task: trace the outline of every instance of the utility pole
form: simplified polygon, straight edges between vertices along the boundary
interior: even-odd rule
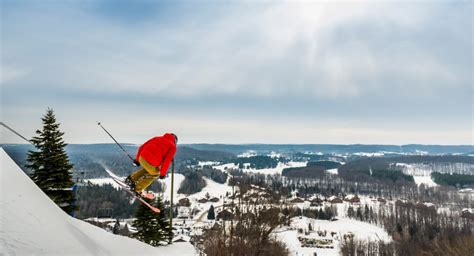
[[[174,179],[174,175],[175,163],[174,158],[172,162],[171,179],[171,185],[170,208],[169,212],[170,218],[170,227],[169,234],[170,232],[169,240],[169,244],[173,243],[172,242],[173,236],[173,199]]]

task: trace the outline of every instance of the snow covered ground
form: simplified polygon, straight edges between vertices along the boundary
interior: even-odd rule
[[[432,172],[430,165],[418,164],[417,165],[402,163],[396,163],[395,166],[401,168],[402,168],[402,172],[407,175],[412,175],[416,184],[419,185],[424,184],[427,186],[432,187],[439,186],[432,180],[431,176],[431,172]]]
[[[305,167],[307,164],[307,162],[295,162],[291,161],[287,163],[279,162],[277,166],[278,167],[273,168],[257,169],[249,168],[251,169],[242,169],[242,171],[251,173],[255,173],[268,174],[270,175],[275,174],[281,174],[283,170],[283,169],[293,167]],[[237,165],[233,163],[230,163],[226,164],[214,166],[212,166],[216,169],[218,169],[224,172],[228,169],[238,169],[238,165]]]
[[[11,255],[196,255],[194,248],[190,243],[178,243],[163,247],[154,247],[133,239],[108,233],[104,230],[77,219],[72,218],[55,205],[14,162],[1,148],[0,151],[1,168],[0,181],[0,254]]]
[[[347,218],[340,218],[336,221],[318,220],[302,217],[294,217],[291,221],[291,229],[285,228],[278,230],[274,234],[278,240],[283,241],[287,246],[290,251],[290,255],[307,256],[312,256],[315,252],[319,256],[339,255],[340,245],[343,235],[351,233],[358,239],[369,239],[373,241],[377,241],[381,240],[386,242],[391,241],[391,237],[380,227],[363,222]],[[302,247],[300,242],[298,239],[299,236],[307,238],[332,240],[333,248],[318,248]],[[308,235],[300,234],[296,231],[299,229],[308,230],[308,226],[311,222],[314,231]],[[316,232],[319,231],[326,232],[325,236],[321,236]],[[330,232],[335,232],[333,237]]]
[[[327,169],[326,172],[328,172],[330,174],[337,175],[338,173],[338,169],[336,168],[332,169]]]
[[[419,185],[423,184],[429,187],[434,187],[439,185],[437,184],[432,180],[431,176],[413,176],[414,180],[417,185]]]

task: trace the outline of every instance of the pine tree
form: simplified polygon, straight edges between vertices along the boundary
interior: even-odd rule
[[[352,206],[349,206],[348,209],[347,215],[349,218],[353,218],[355,214],[354,210]]]
[[[358,207],[356,211],[356,219],[361,221],[363,220],[363,216],[362,212],[361,207]]]
[[[118,219],[117,218],[114,226],[113,229],[113,234],[119,234],[120,232],[120,223]]]
[[[167,216],[165,214],[165,210],[162,202],[160,197],[155,198],[154,200],[144,199],[149,203],[162,210],[158,214],[150,210],[146,205],[140,204],[137,210],[135,215],[136,219],[133,224],[138,231],[136,234],[132,235],[139,240],[149,244],[153,246],[160,246],[163,242],[167,243],[172,235],[170,234],[169,223]]]
[[[35,131],[37,135],[30,141],[35,145],[36,150],[28,152],[27,163],[26,167],[32,170],[31,178],[58,206],[68,213],[72,213],[75,209],[74,203],[75,201],[75,196],[72,190],[73,184],[71,171],[73,166],[69,161],[65,148],[66,144],[61,137],[65,134],[59,130],[59,122],[57,124],[53,109],[48,108],[46,115],[42,119],[44,129]]]
[[[120,230],[120,233],[119,234],[123,236],[129,236],[130,232],[129,231],[128,225],[126,223],[124,227],[124,228]]]
[[[214,220],[215,218],[215,212],[214,207],[215,206],[211,205],[208,212],[207,219],[210,220]]]

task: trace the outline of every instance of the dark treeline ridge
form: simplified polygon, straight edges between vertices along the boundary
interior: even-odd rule
[[[231,152],[235,154],[240,154],[250,150],[266,153],[273,151],[292,153],[299,152],[305,152],[340,153],[375,152],[413,153],[416,153],[422,151],[427,152],[430,154],[469,153],[474,152],[474,146],[470,145],[422,145],[418,144],[396,145],[376,145],[352,144],[348,145],[338,144],[187,144],[186,146],[201,150],[213,150]]]
[[[127,192],[119,190],[108,184],[102,185],[96,185],[88,184],[88,185],[79,187],[77,194],[77,205],[79,209],[76,214],[77,218],[81,219],[93,217],[99,217],[102,215],[106,217],[119,218],[127,218],[133,215],[136,209],[136,204],[130,204],[130,197]]]
[[[72,164],[74,165],[73,176],[80,179],[87,179],[103,177],[107,176],[103,168],[108,168],[116,174],[120,176],[125,176],[135,171],[136,167],[132,166],[131,160],[114,144],[72,144],[65,147]],[[187,165],[189,161],[219,161],[223,162],[235,158],[235,155],[228,152],[199,150],[182,146],[178,146],[175,158],[177,167]],[[1,145],[9,155],[27,174],[31,171],[25,167],[26,161],[26,155],[29,150],[34,150],[33,145],[20,144],[16,145]],[[126,144],[122,145],[133,158],[138,150],[138,145]]]
[[[339,167],[339,172],[362,171],[371,169],[380,170],[384,170],[389,169],[391,164],[398,163],[457,163],[474,164],[474,157],[469,156],[457,155],[424,155],[420,156],[414,155],[408,156],[386,157],[381,157],[365,158],[349,162]]]
[[[319,167],[323,168],[327,170],[328,169],[332,169],[337,168],[342,165],[341,164],[341,163],[333,161],[321,160],[323,161],[319,161],[309,162],[307,163],[307,167]]]
[[[308,166],[306,167],[297,167],[287,168],[283,169],[282,174],[283,176],[290,177],[300,177],[305,178],[303,177],[312,178],[321,178],[326,176],[326,172],[325,171],[326,169],[320,166]]]
[[[178,190],[178,193],[183,194],[188,194],[186,195],[193,194],[199,192],[206,186],[206,182],[203,178],[201,173],[195,172],[188,172],[184,173],[185,178],[181,184]]]
[[[77,187],[77,200],[76,202],[78,209],[75,216],[80,219],[95,217],[130,218],[136,210],[137,202],[131,204],[131,196],[126,192],[115,188],[109,184],[100,185],[96,185],[86,182]],[[159,181],[155,181],[147,190],[153,191],[158,193],[165,191],[165,185]]]
[[[218,183],[224,184],[227,180],[228,175],[220,170],[212,168],[211,166],[203,166],[202,168],[198,168],[184,167],[180,168],[178,172],[184,175],[185,179],[179,188],[178,193],[191,194],[199,192],[206,186],[206,182],[202,177],[206,177]]]
[[[465,187],[467,186],[474,187],[474,175],[470,175],[456,174],[455,173],[451,174],[443,174],[438,172],[434,172],[430,174],[432,175],[431,176],[436,183],[442,185],[446,185],[460,187]]]
[[[248,163],[249,164],[249,168],[256,169],[275,168],[278,164],[278,162],[285,162],[286,160],[287,159],[279,158],[275,158],[268,156],[259,155],[255,156],[245,157],[240,157],[232,160],[233,163],[239,166],[240,169],[245,169],[244,164]]]

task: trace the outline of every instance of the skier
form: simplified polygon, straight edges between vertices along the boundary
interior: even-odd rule
[[[150,186],[157,177],[164,179],[170,164],[175,154],[178,139],[176,135],[172,133],[167,133],[162,136],[155,137],[147,141],[139,148],[134,164],[141,167],[125,179],[125,183],[129,186],[131,190],[140,195],[150,198],[153,196],[142,191]]]

